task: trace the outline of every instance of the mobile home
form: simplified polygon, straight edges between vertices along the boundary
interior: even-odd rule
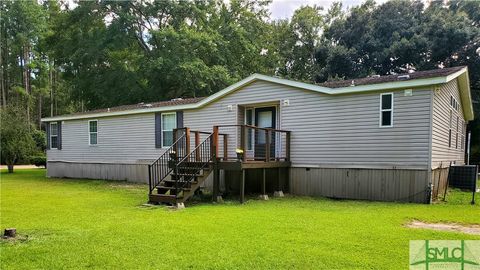
[[[449,165],[463,164],[466,144],[466,124],[474,118],[467,67],[454,67],[399,75],[375,76],[351,80],[311,84],[257,74],[252,75],[208,97],[179,99],[153,103],[143,103],[42,119],[46,124],[48,141],[47,160],[47,176],[52,177],[86,178],[136,181],[150,183],[150,201],[184,202],[200,186],[213,190],[215,197],[232,189],[243,193],[256,186],[262,194],[282,191],[297,195],[322,196],[339,198],[428,203],[444,189]]]

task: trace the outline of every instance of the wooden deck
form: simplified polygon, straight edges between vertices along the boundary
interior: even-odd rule
[[[220,171],[236,171],[241,174],[240,187],[240,202],[245,202],[245,184],[246,170],[262,169],[263,173],[262,184],[262,197],[269,198],[266,194],[266,170],[278,169],[278,183],[274,192],[281,192],[280,185],[280,172],[283,168],[287,168],[286,176],[291,163],[290,158],[290,131],[244,125],[227,125],[225,126],[214,126],[212,132],[198,131],[191,131],[189,127],[175,129],[173,133],[174,143],[155,161],[149,167],[149,201],[153,202],[182,203],[192,196],[195,190],[213,173],[213,201],[219,201],[221,197],[220,190]],[[233,141],[228,138],[239,138]],[[202,140],[201,136],[208,136]],[[195,146],[190,145],[192,140]],[[169,175],[174,181],[169,180]],[[236,154],[236,158],[231,156]],[[190,138],[192,133],[194,137]]]
[[[248,161],[237,161],[229,160],[227,161],[218,161],[217,164],[217,168],[223,170],[229,170],[240,171],[246,169],[251,169],[274,168],[283,168],[292,166],[290,161],[268,161],[270,162],[262,161],[254,161],[256,160]]]

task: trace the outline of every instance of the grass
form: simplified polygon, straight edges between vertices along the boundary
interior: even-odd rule
[[[163,207],[144,207],[147,186],[116,182],[64,179],[46,179],[44,169],[31,170],[18,170],[13,174],[1,173],[1,228],[16,227],[18,233],[29,239],[25,241],[1,241],[0,246],[1,269],[73,269],[82,268],[105,269],[276,269],[280,268],[323,269],[407,269],[409,240],[420,239],[480,239],[480,237],[458,233],[405,228],[403,225],[413,219],[434,222],[444,221],[471,224],[480,224],[480,205],[469,205],[471,194],[452,190],[447,202],[430,205],[333,200],[304,197],[291,197],[261,201],[250,198],[243,206],[234,201],[219,205],[208,203],[197,204],[180,211],[173,211]]]

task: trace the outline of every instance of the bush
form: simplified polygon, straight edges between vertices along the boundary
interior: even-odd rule
[[[3,161],[7,164],[9,173],[13,173],[14,165],[21,161],[26,159],[34,153],[35,149],[35,143],[32,137],[31,127],[28,121],[25,108],[14,104],[9,104],[9,105],[1,108],[0,113],[1,122],[0,129],[0,150]]]
[[[46,157],[44,156],[33,156],[31,157],[30,158],[30,162],[36,166],[39,167],[45,167],[46,169]]]
[[[46,150],[46,133],[42,130],[33,129],[32,132],[32,137],[38,150],[38,151],[43,152]]]

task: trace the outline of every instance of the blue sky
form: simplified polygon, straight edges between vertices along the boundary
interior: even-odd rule
[[[326,10],[335,0],[274,0],[270,5],[271,19],[281,19],[290,18],[293,14],[294,11],[303,5],[316,5],[324,7]],[[342,0],[341,2],[345,8],[348,7],[355,6],[361,4],[364,0]],[[386,2],[388,0],[376,0],[376,3],[379,4]]]

